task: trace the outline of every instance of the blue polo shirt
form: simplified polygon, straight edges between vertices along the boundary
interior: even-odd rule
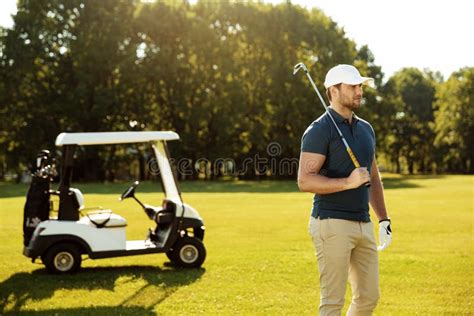
[[[355,168],[336,129],[326,111],[308,127],[304,133],[302,138],[301,151],[325,155],[326,159],[319,173],[330,178],[347,178]],[[369,189],[363,185],[358,188],[329,194],[316,194],[313,201],[312,216],[319,219],[334,218],[366,222],[370,222],[369,209]],[[352,124],[331,108],[328,108],[331,114],[362,167],[367,167],[370,172],[375,150],[375,134],[371,124],[353,114]]]

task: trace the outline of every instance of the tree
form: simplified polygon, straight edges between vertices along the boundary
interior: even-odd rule
[[[15,24],[13,29],[6,32],[2,41],[5,45],[2,56],[2,78],[7,84],[5,89],[8,96],[8,133],[1,145],[6,147],[9,167],[18,168],[29,163],[38,149],[45,147],[51,149],[55,136],[64,131],[95,131],[112,130],[122,127],[115,120],[116,111],[120,112],[119,104],[121,95],[118,88],[120,81],[120,68],[124,60],[130,59],[130,50],[126,51],[120,47],[129,29],[127,25],[133,16],[134,6],[128,1],[90,1],[19,1],[17,14],[14,18]],[[96,178],[102,166],[97,149],[93,149],[84,157],[83,168],[85,178]]]
[[[452,74],[447,81],[440,85],[436,93],[437,100],[435,103],[435,129],[436,133],[435,144],[439,160],[438,171],[459,172],[472,174],[474,171],[474,152],[472,146],[474,135],[474,67],[466,67]]]
[[[42,147],[53,149],[53,139],[61,132],[123,131],[130,130],[176,130],[183,140],[178,148],[171,148],[174,155],[195,161],[203,156],[208,159],[233,158],[239,166],[249,157],[275,155],[267,153],[267,145],[275,142],[279,143],[278,157],[298,157],[300,139],[306,127],[324,111],[304,76],[292,76],[293,65],[301,60],[307,64],[321,91],[325,72],[337,63],[355,63],[364,74],[376,77],[379,85],[382,74],[367,46],[357,50],[354,42],[346,38],[344,30],[317,8],[309,11],[288,2],[275,6],[259,3],[241,3],[201,1],[194,5],[185,2],[161,1],[153,3],[123,0],[94,1],[90,0],[48,0],[28,1],[19,1],[14,29],[0,31],[0,95],[2,131],[0,135],[0,164],[11,170],[21,171]],[[140,177],[145,177],[146,156],[141,147],[126,149],[114,146],[104,148],[92,147],[78,153],[76,177],[83,180],[114,179],[117,164],[139,164]],[[378,105],[375,92],[369,90],[366,95],[369,105]],[[250,178],[258,176],[251,167],[246,176]],[[376,125],[383,123],[381,118],[374,116]],[[216,178],[220,175],[218,170],[208,176]],[[368,119],[372,118],[372,111],[367,111]]]
[[[383,105],[391,116],[387,116],[387,124],[391,129],[391,135],[387,139],[387,148],[397,167],[397,172],[400,172],[401,166],[400,158],[404,157],[409,174],[414,173],[416,167],[418,172],[425,172],[429,171],[433,163],[432,146],[435,135],[433,129],[433,103],[435,99],[435,84],[428,75],[415,68],[404,68],[392,76],[384,87],[383,92],[384,101]]]

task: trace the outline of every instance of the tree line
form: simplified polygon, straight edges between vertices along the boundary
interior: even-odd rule
[[[445,81],[439,73],[413,68],[403,68],[386,80],[368,46],[357,47],[355,42],[347,38],[343,29],[318,9],[307,10],[289,2],[277,5],[240,2],[200,2],[191,5],[187,2],[159,1],[154,3],[128,0],[35,0],[20,0],[12,29],[0,29],[0,176],[25,171],[39,149],[48,148],[54,151],[54,139],[60,132],[175,130],[183,140],[172,148],[172,155],[195,162],[204,157],[210,161],[227,158],[240,165],[249,157],[295,158],[299,156],[300,140],[305,128],[324,111],[305,77],[292,75],[293,65],[300,61],[306,62],[321,92],[326,71],[338,63],[354,64],[364,75],[374,77],[376,88],[364,90],[365,103],[358,115],[372,123],[377,135],[377,156],[385,170],[410,173],[474,173],[472,145],[473,123],[474,67],[467,67],[456,71]],[[84,180],[112,180],[120,176],[115,171],[121,166],[136,165],[140,178],[146,177],[148,157],[141,146],[92,147],[78,153],[78,170],[75,177]],[[239,177],[295,177],[290,171],[275,173],[248,168]],[[269,144],[278,144],[278,157],[268,151]],[[207,172],[209,177],[221,177],[221,169]]]

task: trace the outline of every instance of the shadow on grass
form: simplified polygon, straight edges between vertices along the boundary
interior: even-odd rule
[[[295,192],[299,191],[296,181],[274,181],[270,180],[260,181],[198,181],[185,181],[179,183],[180,190],[185,194],[190,192],[195,193],[218,193],[247,192],[262,193]],[[83,194],[109,194],[119,196],[134,182],[109,183],[75,183],[72,186],[80,189]],[[0,185],[0,198],[19,197],[25,197],[28,190],[28,184],[16,184],[4,183]],[[136,190],[137,196],[141,193],[155,193],[162,194],[162,188],[159,182],[146,181],[141,183]],[[51,189],[57,189],[59,184],[53,183]]]
[[[15,197],[23,196],[26,197],[26,196],[28,189],[28,184],[17,184],[6,182],[0,182],[0,198],[4,198]]]
[[[198,269],[163,269],[152,266],[129,266],[121,267],[82,268],[78,274],[61,276],[47,274],[45,269],[36,270],[31,273],[16,273],[0,284],[0,314],[24,314],[67,315],[77,314],[98,315],[130,314],[137,315],[154,315],[153,309],[171,295],[180,287],[193,283],[200,278],[206,270],[202,268]],[[121,302],[115,306],[96,306],[80,308],[76,307],[70,309],[64,308],[44,310],[40,312],[28,311],[21,311],[30,300],[43,300],[51,298],[57,290],[105,290],[113,292],[117,281],[120,277],[126,277],[128,282],[145,280],[145,284],[135,292],[130,294]],[[100,303],[100,296],[96,302],[87,301],[83,303]]]
[[[399,177],[383,177],[384,189],[388,190],[391,189],[398,189],[415,188],[419,188],[424,187],[422,180],[442,179],[448,177],[445,175],[403,175]]]
[[[383,185],[385,190],[398,189],[413,188],[420,187],[420,185],[416,183],[410,182],[410,179],[406,177],[402,177],[404,178],[385,178],[381,181],[383,181]]]
[[[225,193],[240,192],[263,193],[287,193],[299,191],[296,180],[280,180],[244,181],[224,181],[220,180],[214,181],[209,181],[198,180],[194,181],[183,181],[178,184],[183,193]],[[78,183],[71,185],[78,188],[85,194],[110,194],[119,196],[123,192],[134,182],[129,180],[128,182],[108,183]],[[412,188],[421,187],[419,180],[438,179],[442,179],[446,177],[445,175],[404,175],[399,177],[387,177],[383,179],[385,189]],[[13,183],[0,183],[0,198],[27,196],[28,184],[14,184]],[[145,181],[140,183],[136,191],[138,196],[141,193],[157,193],[162,194],[162,189],[159,182]],[[55,189],[58,187],[58,183],[53,183],[51,188]]]
[[[197,181],[186,181],[179,184],[180,188],[184,194],[189,193],[258,193],[285,193],[300,192],[296,180],[273,180],[251,181]],[[399,177],[387,177],[383,179],[384,187],[386,189],[413,188],[422,187],[419,180],[440,179],[446,176],[418,175],[404,175]],[[85,193],[114,194],[119,195],[127,188],[127,184],[99,184],[95,183],[93,184],[84,184],[84,190],[79,184],[78,187]],[[137,189],[137,196],[140,192],[145,193],[161,192],[161,188],[159,183],[147,182],[142,182]],[[117,187],[122,187],[123,189],[117,190]]]
[[[69,309],[65,308],[61,309],[50,309],[38,311],[30,310],[32,311],[21,311],[7,312],[1,315],[43,315],[47,316],[56,315],[63,315],[67,316],[72,315],[95,315],[99,316],[110,315],[156,315],[156,314],[153,310],[149,310],[145,308],[133,306],[127,307],[122,306],[118,307],[101,307],[79,308],[73,308]]]

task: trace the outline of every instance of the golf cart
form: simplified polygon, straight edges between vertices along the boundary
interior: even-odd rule
[[[48,151],[41,151],[37,158],[36,168],[32,173],[32,181],[28,193],[24,211],[24,255],[35,261],[39,256],[49,272],[58,274],[75,273],[80,267],[82,254],[92,259],[159,253],[165,253],[173,265],[192,268],[201,266],[206,256],[206,251],[202,242],[204,237],[204,224],[197,211],[189,205],[184,203],[177,185],[177,180],[170,166],[167,141],[180,139],[177,133],[167,131],[155,132],[114,132],[92,133],[62,133],[56,137],[56,146],[62,147],[61,167],[59,189],[55,191],[50,189],[51,180],[55,175],[54,161]],[[136,143],[150,142],[159,168],[161,182],[165,196],[161,207],[144,204],[134,196],[140,182],[135,182],[121,194],[120,200],[132,198],[141,206],[149,219],[155,222],[156,228],[149,230],[145,240],[126,241],[126,219],[110,210],[96,209],[85,212],[83,194],[77,189],[71,187],[74,154],[78,146]],[[58,218],[49,218],[51,194],[59,196]]]

